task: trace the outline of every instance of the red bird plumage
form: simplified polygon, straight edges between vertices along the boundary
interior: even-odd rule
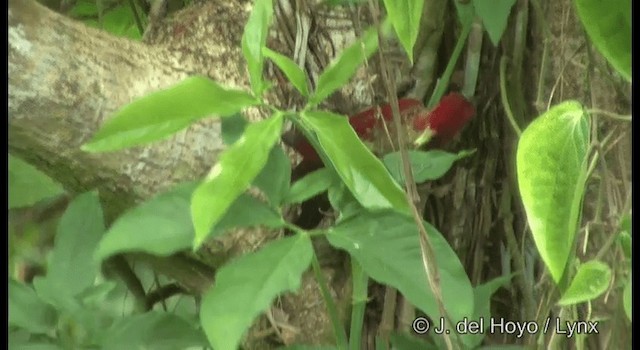
[[[421,134],[427,131],[431,136],[427,144],[428,148],[440,148],[455,137],[475,114],[475,108],[465,97],[458,93],[450,93],[442,98],[440,102],[431,110],[427,110],[420,101],[412,99],[398,99],[398,105],[403,126],[406,130],[410,141],[413,142]],[[391,136],[394,138],[392,109],[390,103],[380,106],[367,109],[349,117],[350,124],[360,139],[369,143],[373,143],[373,152],[379,155],[390,151],[390,144],[385,129],[382,124],[383,120]],[[317,152],[305,138],[298,137],[293,140],[288,140],[289,145],[293,147],[303,158],[293,173],[292,180],[295,180],[314,170],[321,168],[323,164]],[[378,110],[381,118],[378,117]]]

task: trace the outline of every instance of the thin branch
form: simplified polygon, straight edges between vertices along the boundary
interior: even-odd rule
[[[439,272],[433,248],[416,205],[419,201],[419,198],[415,181],[412,172],[403,132],[403,128],[401,122],[397,96],[395,92],[395,87],[393,82],[390,78],[388,69],[389,65],[383,52],[383,35],[379,21],[380,12],[376,1],[369,0],[369,6],[375,24],[378,29],[379,55],[381,70],[381,75],[388,95],[392,110],[395,129],[400,151],[403,167],[407,200],[419,231],[421,252],[429,286],[434,294],[441,316],[445,319],[447,326],[451,325],[442,297]],[[453,344],[449,334],[444,333],[443,337],[448,349],[453,349]]]

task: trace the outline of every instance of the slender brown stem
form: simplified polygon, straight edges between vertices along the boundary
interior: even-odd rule
[[[379,21],[380,12],[376,1],[369,0],[369,6],[375,24],[378,29],[379,55],[381,70],[381,74],[392,109],[394,124],[403,166],[407,200],[419,231],[420,243],[423,262],[427,277],[428,284],[433,293],[441,315],[449,326],[451,322],[444,306],[441,291],[439,271],[437,267],[434,251],[421,217],[416,205],[420,201],[410,164],[402,127],[396,91],[393,81],[389,76],[388,63],[383,53],[383,35]],[[453,344],[449,334],[443,333],[443,337],[448,349],[453,349]]]

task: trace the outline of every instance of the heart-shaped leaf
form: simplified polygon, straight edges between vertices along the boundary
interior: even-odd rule
[[[606,291],[610,282],[612,272],[608,265],[596,260],[593,260],[580,265],[576,274],[569,286],[557,304],[565,306],[593,300]]]
[[[551,273],[557,284],[563,275],[567,261],[570,255],[580,215],[587,170],[587,156],[589,143],[590,119],[579,102],[568,101],[555,106],[532,122],[523,133],[518,143],[517,156],[517,173],[520,192],[531,231],[541,257]]]

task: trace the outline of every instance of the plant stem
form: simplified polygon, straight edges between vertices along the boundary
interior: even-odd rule
[[[462,89],[462,94],[466,97],[470,97],[474,95],[476,89],[479,70],[481,47],[482,49],[483,35],[483,29],[482,20],[476,16],[471,27],[471,31],[469,35],[465,68],[465,72],[464,85]]]
[[[353,258],[351,259],[352,271],[352,281],[353,285],[352,296],[352,307],[349,344],[351,350],[359,350],[361,347],[361,339],[363,322],[367,299],[368,276],[357,261]]]
[[[321,270],[320,264],[314,251],[312,258],[312,265],[316,280],[320,288],[321,293],[326,304],[328,313],[333,327],[338,349],[348,349],[349,346],[344,328],[338,314],[337,308]]]
[[[503,56],[500,62],[500,91],[502,104],[506,115],[512,127],[518,136],[519,137],[521,136],[522,132],[520,128],[515,120],[511,107],[509,103],[507,94],[506,77],[506,73],[507,57]]]
[[[449,85],[449,81],[467,38],[468,37],[472,27],[473,21],[469,21],[468,23],[465,23],[449,61],[441,78],[437,82],[433,93],[427,105],[428,108],[433,108],[441,98]]]

